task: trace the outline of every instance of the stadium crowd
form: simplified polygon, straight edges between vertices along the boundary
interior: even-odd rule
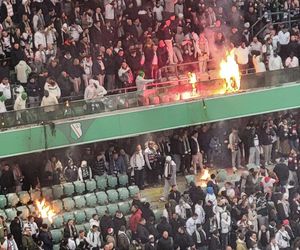
[[[0,55],[2,59],[0,74],[0,113],[11,109],[19,110],[29,107],[53,105],[64,100],[80,96],[89,99],[100,97],[116,89],[140,85],[161,78],[163,65],[199,61],[200,72],[207,72],[209,59],[216,64],[228,50],[235,48],[236,59],[242,70],[255,67],[256,72],[260,72],[298,66],[299,48],[299,30],[297,21],[290,28],[287,21],[298,19],[299,5],[298,0],[266,1],[192,1],[174,0],[157,1],[127,0],[83,1],[65,0],[61,1],[49,0],[2,0],[0,10]],[[24,87],[13,92],[12,86],[20,86]],[[265,24],[269,25],[254,37]]]

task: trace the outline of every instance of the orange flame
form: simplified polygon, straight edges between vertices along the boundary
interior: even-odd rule
[[[235,92],[239,90],[240,88],[240,82],[241,78],[238,65],[236,61],[235,62],[234,50],[229,51],[231,52],[227,52],[226,59],[222,59],[220,66],[220,77],[226,81],[226,91],[229,92]]]
[[[55,215],[55,213],[51,208],[46,202],[44,198],[40,203],[40,201],[36,201],[35,204],[38,210],[39,215],[43,218],[48,218],[49,222],[53,223],[53,218]]]
[[[200,180],[205,180],[205,181],[209,179],[210,177],[210,175],[208,169],[204,169],[204,173],[201,175]]]
[[[189,72],[188,71],[188,75],[189,83],[192,84],[192,90],[193,88],[192,93],[193,97],[196,93],[196,89],[197,77],[195,73]]]

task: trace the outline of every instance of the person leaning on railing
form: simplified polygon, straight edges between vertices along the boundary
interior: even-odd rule
[[[53,117],[54,119],[54,114],[56,107],[54,106],[58,104],[58,101],[55,95],[50,94],[48,90],[44,90],[44,95],[41,102],[41,107],[44,107],[44,112]]]

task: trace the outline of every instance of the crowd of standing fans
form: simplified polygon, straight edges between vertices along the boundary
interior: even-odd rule
[[[68,0],[59,1],[53,0],[2,0],[0,8],[0,54],[2,58],[0,74],[0,113],[13,109],[18,110],[30,107],[54,105],[64,100],[80,96],[86,99],[94,99],[120,88],[134,87],[162,77],[162,67],[171,64],[196,61],[201,73],[208,71],[208,61],[213,62],[209,65],[217,65],[226,52],[234,48],[237,62],[243,71],[250,67],[260,72],[298,66],[299,44],[299,29],[296,21],[290,26],[289,20],[298,20],[299,2],[295,0],[285,0],[273,2],[251,1],[213,1],[167,0],[163,1],[129,0],[82,1]],[[21,86],[17,91],[13,91],[11,84]],[[255,36],[265,24],[269,25]],[[45,108],[45,112],[51,112],[51,108]],[[272,22],[283,22],[279,25]]]

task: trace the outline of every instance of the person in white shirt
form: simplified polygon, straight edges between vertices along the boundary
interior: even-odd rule
[[[235,54],[240,70],[246,70],[248,67],[249,59],[250,49],[247,47],[246,46],[245,42],[242,42],[240,46],[239,47],[235,49]]]
[[[196,230],[197,230],[197,220],[198,216],[195,212],[192,217],[189,218],[186,222],[186,228],[187,232],[191,237]]]
[[[167,200],[170,189],[173,185],[176,185],[176,165],[174,161],[172,160],[171,156],[166,156],[164,168],[164,177],[165,181],[163,193],[163,197],[161,197],[162,202]]]
[[[197,214],[198,215],[197,220],[197,224],[199,224],[203,225],[205,221],[205,212],[203,208],[203,201],[201,200],[199,200],[198,203],[195,204],[195,214]]]
[[[253,60],[253,64],[255,69],[255,72],[258,73],[264,72],[266,71],[266,67],[263,61],[263,59],[261,55],[255,55],[254,53],[252,60]]]
[[[161,22],[162,22],[163,18],[163,12],[164,10],[163,5],[162,7],[158,1],[156,4],[156,6],[154,6],[153,10],[154,16],[155,14],[156,21]]]
[[[84,74],[82,76],[83,80],[85,84],[85,87],[87,87],[89,83],[89,81],[92,77],[92,71],[93,63],[91,59],[91,56],[88,55],[82,59],[81,63],[82,69],[83,67]]]
[[[96,248],[100,249],[101,245],[101,236],[99,230],[98,232],[98,227],[95,225],[94,224],[89,232],[88,231],[87,238],[87,242],[89,243],[90,247],[91,250]]]
[[[289,46],[288,46],[290,42],[290,33],[287,28],[288,27],[284,27],[283,29],[278,32],[278,41],[280,45],[280,53],[279,51],[281,58],[282,56],[282,60],[285,60],[287,58],[288,54]]]
[[[61,90],[59,86],[55,80],[51,77],[49,77],[46,81],[44,86],[44,90],[46,90],[50,93],[48,94],[55,96],[59,101],[59,99],[61,96]]]
[[[221,212],[221,219],[220,223],[221,231],[221,243],[224,248],[223,249],[228,245],[229,237],[229,233],[231,225],[231,218],[227,212],[223,212],[222,214]]]
[[[45,49],[47,46],[47,45],[45,33],[43,29],[39,29],[39,30],[35,32],[34,37],[34,45],[36,49],[39,49],[39,45],[42,45]]]
[[[18,250],[18,246],[17,245],[12,234],[8,234],[5,238],[5,240],[1,246],[1,249]]]
[[[26,227],[30,228],[31,235],[34,239],[38,239],[37,238],[39,232],[39,229],[35,221],[34,222],[34,217],[30,215],[29,217],[28,215],[28,222],[24,224],[24,228],[28,228]]]
[[[288,56],[285,61],[285,65],[288,69],[289,68],[299,67],[299,61],[297,57],[295,56],[293,52],[291,52],[289,56],[289,58]]]
[[[109,4],[108,2],[105,6],[105,16],[106,22],[113,22],[115,18],[115,9],[114,2],[113,0],[109,0]]]
[[[255,36],[250,44],[250,50],[252,54],[255,51],[261,53],[262,51],[262,43],[258,40],[259,39]]]
[[[100,227],[100,223],[99,216],[98,214],[94,214],[90,220],[89,222],[90,224],[91,229],[93,225],[95,225],[99,228]]]
[[[135,153],[131,156],[130,161],[130,165],[134,170],[134,176],[136,185],[141,189],[145,188],[144,187],[144,171],[145,161],[142,150],[141,145],[138,145],[137,144]]]
[[[288,233],[285,229],[285,227],[286,226],[282,225],[279,231],[276,233],[275,238],[277,243],[279,247],[279,249],[286,249],[290,247],[290,239],[291,239]]]
[[[7,101],[8,100],[11,99],[11,89],[9,81],[10,80],[6,77],[5,76],[2,80],[2,82],[0,84],[0,92],[3,92],[3,95]]]
[[[269,60],[268,67],[270,71],[283,69],[284,68],[281,57],[275,52],[274,51],[273,55],[270,56]]]
[[[86,236],[85,235],[85,231],[83,230],[79,230],[79,234],[75,241],[77,247],[81,248],[82,249],[86,249],[88,248],[88,244],[89,244]]]

